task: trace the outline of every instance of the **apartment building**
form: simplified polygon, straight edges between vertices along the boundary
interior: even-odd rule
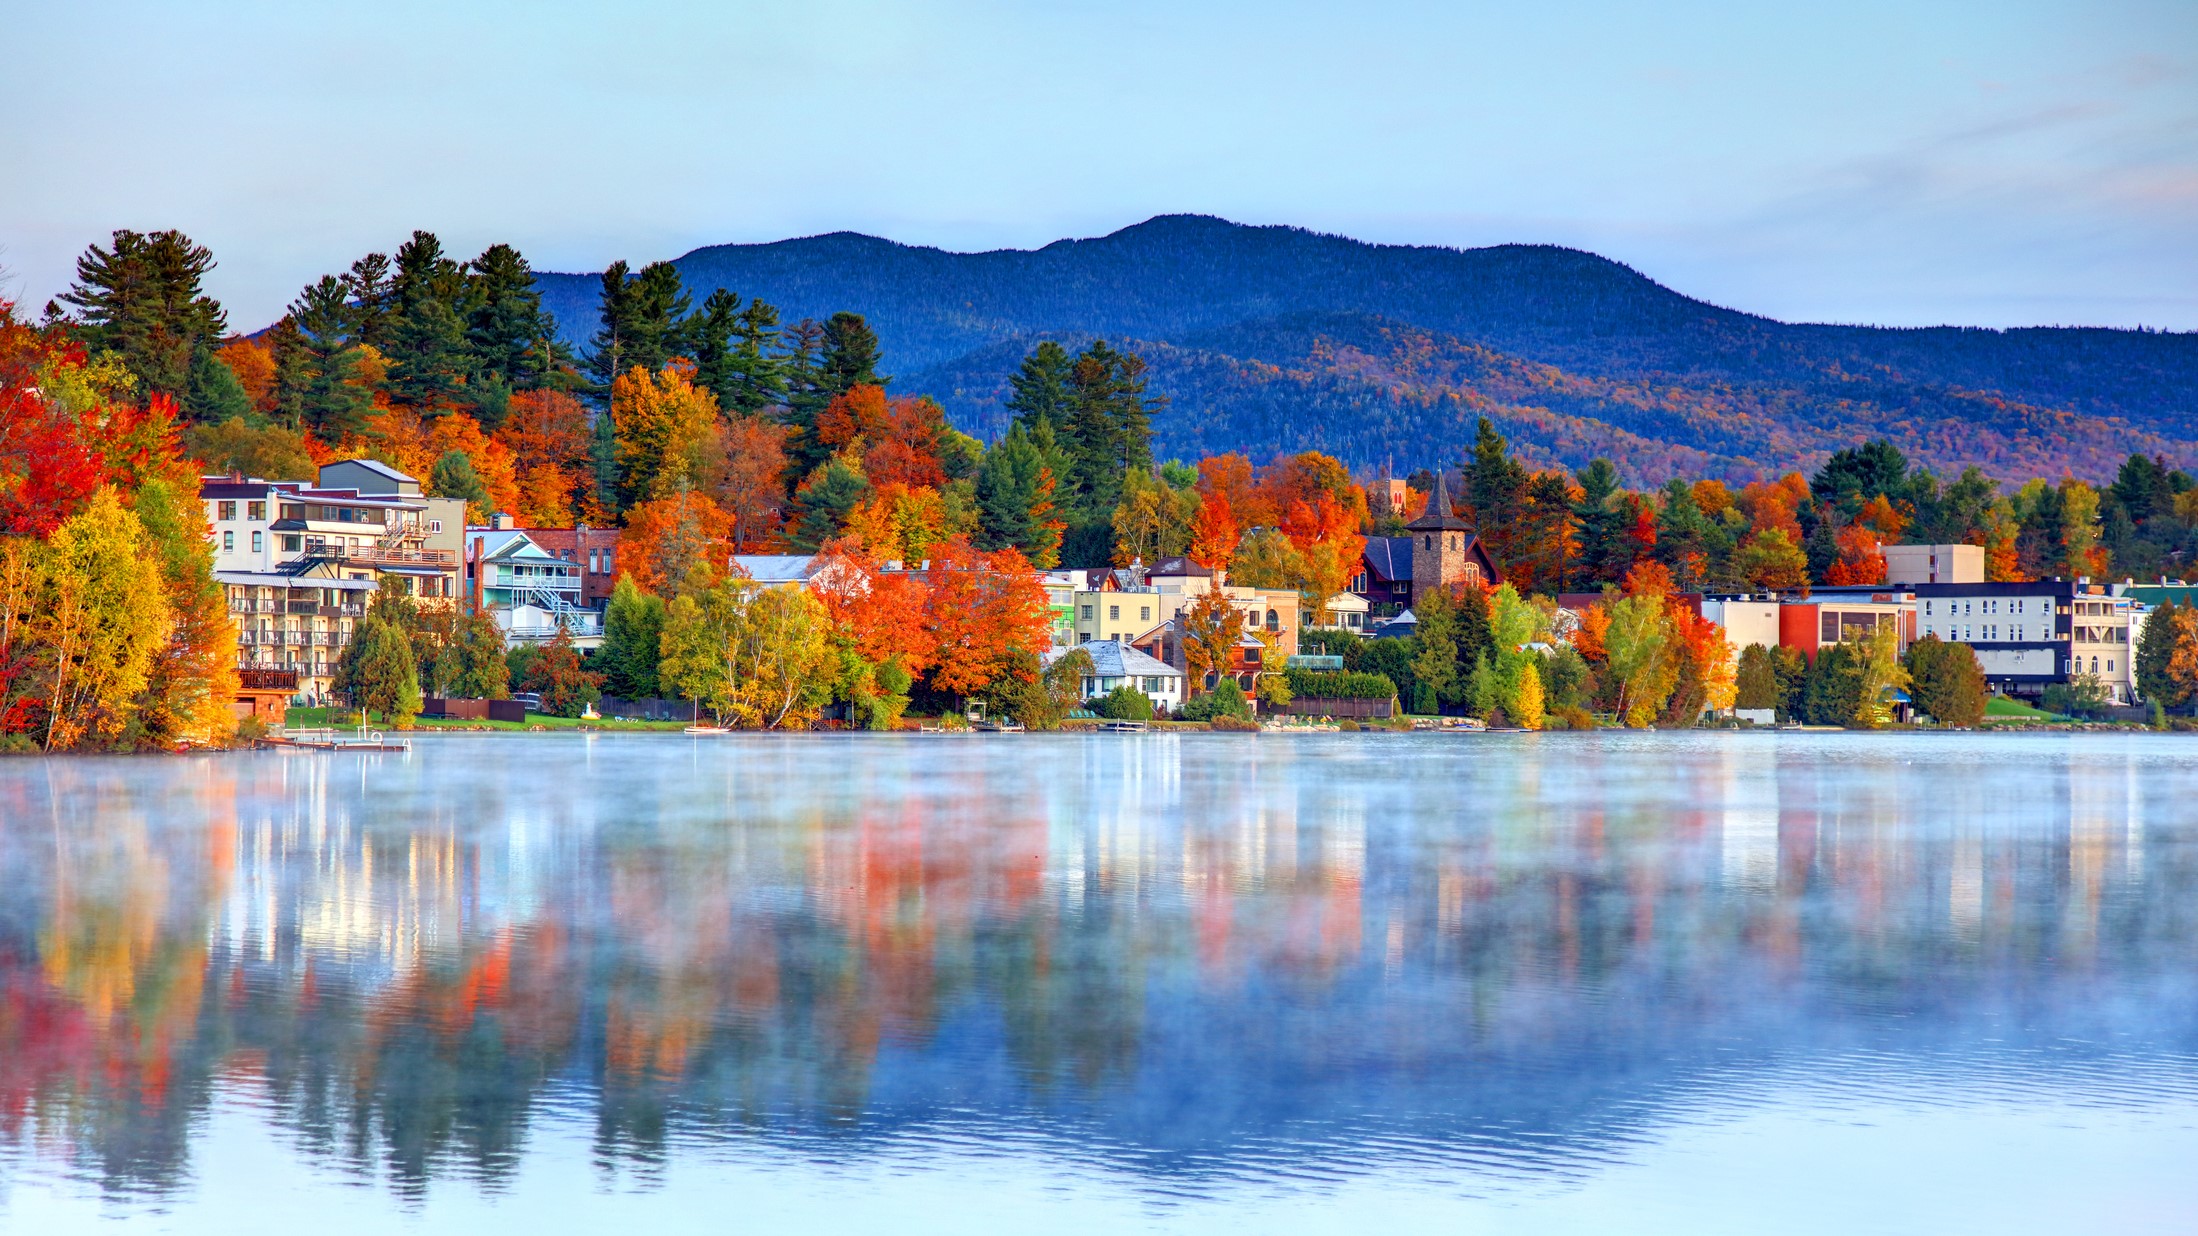
[[[337,664],[373,591],[389,577],[425,603],[457,604],[457,546],[435,513],[441,500],[422,498],[410,478],[376,463],[374,472],[331,464],[316,483],[230,476],[202,478],[200,490],[212,542],[215,578],[223,587],[238,628],[238,664],[265,693],[287,686],[297,698],[315,702],[327,699]],[[372,494],[334,481],[371,478]]]
[[[586,608],[603,611],[616,585],[619,569],[618,552],[622,530],[614,528],[596,528],[583,524],[570,527],[548,528],[531,527],[526,530],[529,539],[542,550],[578,568],[581,585],[577,603]]]
[[[1816,597],[1834,599],[1864,595],[1912,598],[1915,638],[1930,635],[1973,647],[1991,687],[2004,693],[2037,696],[2050,684],[2065,683],[2078,674],[2093,674],[2106,686],[2111,702],[2126,703],[2133,699],[2132,634],[2136,601],[2084,580],[2053,579],[2027,582],[1911,584],[1852,589],[1819,588]]]

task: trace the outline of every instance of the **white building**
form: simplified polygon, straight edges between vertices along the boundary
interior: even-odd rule
[[[1078,646],[1093,658],[1094,670],[1083,678],[1079,695],[1086,701],[1097,699],[1118,688],[1126,686],[1142,692],[1152,699],[1156,710],[1171,712],[1182,705],[1184,697],[1184,674],[1121,640],[1095,640]],[[1044,663],[1049,666],[1071,650],[1057,647],[1043,655]]]

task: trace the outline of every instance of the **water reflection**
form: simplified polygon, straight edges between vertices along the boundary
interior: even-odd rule
[[[416,1198],[442,1180],[505,1188],[553,1127],[585,1130],[586,1171],[649,1178],[680,1156],[759,1146],[825,1161],[1022,1146],[1130,1172],[1162,1192],[1409,1170],[1467,1183],[1591,1175],[1712,1107],[1739,1111],[1772,1086],[1818,1103],[1953,1104],[2027,1096],[2131,1107],[2198,1095],[2197,772],[2171,739],[1648,736],[1542,738],[739,739],[431,737],[413,757],[250,756],[171,761],[15,761],[0,765],[0,1154],[64,1169],[118,1201],[188,1188],[195,1131],[225,1102],[280,1131],[293,1156]]]

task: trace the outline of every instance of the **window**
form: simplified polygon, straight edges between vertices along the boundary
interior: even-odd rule
[[[1432,550],[1432,540],[1431,535],[1423,535],[1423,549]]]
[[[283,552],[300,552],[302,548],[302,535],[285,535],[280,538]]]
[[[438,519],[430,519],[428,523],[430,534],[440,534],[443,530],[442,521]]]
[[[2106,669],[2107,673],[2111,674],[2115,672],[2115,663],[2110,657],[2106,662]]]
[[[1092,641],[1092,635],[1088,632],[1079,633],[1079,643],[1088,643]]]
[[[1923,612],[1927,616],[1932,613],[1932,602],[1927,599],[1924,602]]]
[[[267,504],[263,501],[251,501],[247,503],[247,519],[254,521],[265,521]]]
[[[613,558],[615,550],[607,548],[603,550],[602,565],[602,574],[614,574]]]
[[[235,520],[237,504],[233,501],[223,501],[217,503],[217,519],[223,521]]]
[[[222,536],[222,549],[224,553],[233,553],[235,548],[235,535],[233,531],[223,531]]]
[[[1278,614],[1275,610],[1269,609],[1266,614],[1266,624],[1269,629],[1279,629],[1279,618]]]
[[[1109,621],[1119,620],[1120,614],[1120,609],[1118,605],[1111,605],[1108,607]]]
[[[251,531],[251,552],[256,554],[262,552],[263,548],[263,533],[258,530]]]
[[[1151,614],[1151,608],[1148,606],[1140,606],[1140,619],[1149,621]]]

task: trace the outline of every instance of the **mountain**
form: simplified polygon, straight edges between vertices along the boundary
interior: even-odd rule
[[[674,263],[697,300],[718,287],[775,303],[789,321],[853,309],[878,330],[895,392],[934,394],[961,426],[986,437],[1001,429],[1007,376],[1036,339],[1109,337],[1152,362],[1152,390],[1171,401],[1154,422],[1161,455],[1322,449],[1354,465],[1407,469],[1456,458],[1486,414],[1536,463],[1574,465],[1607,454],[1637,483],[1708,474],[1739,480],[1811,466],[1830,450],[1882,435],[1943,473],[1974,463],[2007,481],[2071,473],[2103,479],[2133,450],[2198,467],[2198,334],[2080,328],[1888,328],[1784,323],[1690,299],[1617,262],[1569,248],[1511,245],[1469,250],[1372,244],[1285,227],[1250,227],[1202,216],[1163,216],[1097,239],[1063,240],[1037,250],[955,254],[850,233],[694,250]],[[576,344],[594,329],[600,276],[540,274],[545,301]]]

